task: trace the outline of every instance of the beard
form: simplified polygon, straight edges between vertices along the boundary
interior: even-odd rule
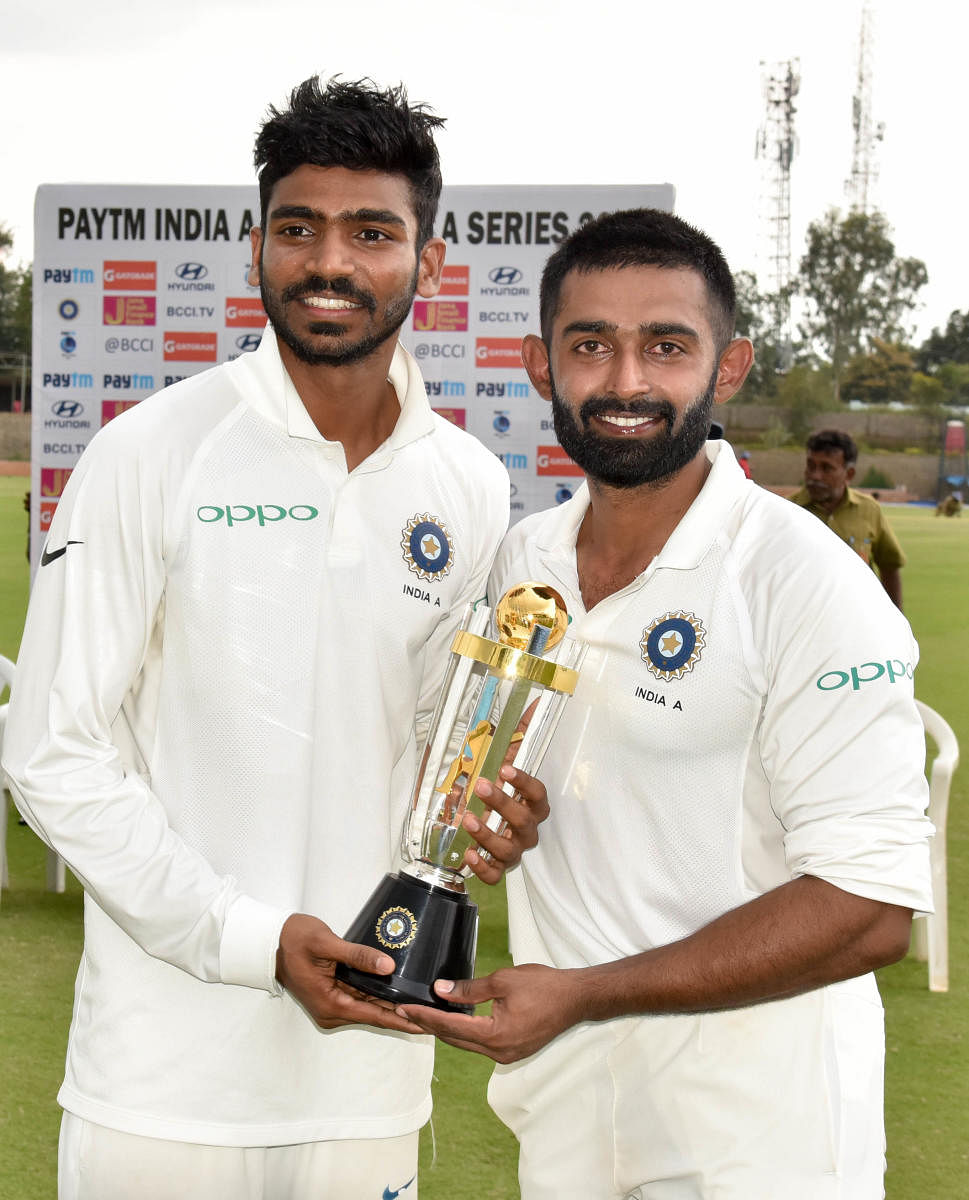
[[[699,452],[709,435],[716,383],[716,368],[706,390],[684,411],[680,425],[676,428],[676,410],[667,399],[639,399],[626,405],[606,396],[590,396],[581,404],[577,420],[555,388],[554,379],[550,377],[554,429],[560,445],[578,466],[594,481],[616,488],[628,489],[644,485],[660,485],[682,470]],[[590,419],[606,412],[663,419],[665,430],[646,438],[628,438],[599,435],[588,428]]]
[[[376,322],[377,300],[372,293],[355,287],[344,277],[327,280],[319,276],[311,276],[301,283],[290,285],[278,293],[267,286],[260,262],[260,291],[263,306],[276,334],[300,361],[312,366],[343,366],[363,360],[396,334],[406,319],[416,293],[419,272],[416,266],[408,287],[387,302],[380,320]],[[314,343],[297,334],[286,318],[284,305],[321,291],[361,304],[370,317],[372,328],[356,341],[345,340],[326,350],[319,349]],[[333,319],[310,323],[310,334],[336,338],[345,337],[347,326]]]

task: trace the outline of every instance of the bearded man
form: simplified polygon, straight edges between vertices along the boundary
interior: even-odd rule
[[[445,1014],[405,1006],[401,1013],[449,1042],[498,1060],[488,1099],[522,1144],[519,1175],[523,1200],[870,1200],[883,1196],[883,1015],[872,971],[906,953],[913,911],[931,908],[923,735],[911,684],[917,652],[910,628],[863,562],[808,514],[746,480],[729,443],[707,440],[713,407],[736,393],[752,363],[751,342],[733,336],[735,288],[723,255],[710,239],[672,214],[638,210],[605,215],[574,232],[548,260],[541,284],[542,337],[528,336],[522,351],[532,383],[551,404],[560,443],[587,474],[587,483],[562,507],[524,519],[505,537],[488,589],[494,595],[518,578],[540,579],[560,590],[573,617],[572,634],[589,645],[577,688],[543,763],[551,814],[537,846],[507,878],[514,967],[474,981],[438,981],[438,993],[463,1004],[493,1001],[490,1015]]]

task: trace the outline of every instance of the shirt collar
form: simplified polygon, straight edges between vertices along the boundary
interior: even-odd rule
[[[289,436],[327,444],[310,417],[279,355],[277,336],[268,324],[259,347],[254,352],[243,355],[233,363],[236,380],[249,403],[272,423],[285,429]],[[401,414],[387,443],[391,449],[399,448],[429,433],[433,429],[434,417],[417,364],[410,354],[398,343],[395,349],[388,376],[401,406]]]
[[[693,569],[703,559],[725,525],[729,513],[752,484],[744,474],[729,444],[719,439],[706,442],[705,452],[712,466],[702,488],[651,565],[650,571],[662,567],[674,569]],[[537,548],[550,559],[573,558],[578,531],[590,503],[588,486],[584,481],[573,497],[557,509],[550,511],[549,519],[537,533]]]

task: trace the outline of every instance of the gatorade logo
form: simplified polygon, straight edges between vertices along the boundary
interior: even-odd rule
[[[274,504],[241,505],[225,504],[224,506],[206,505],[198,508],[196,515],[201,522],[209,524],[224,522],[227,527],[254,521],[261,527],[287,519],[299,521],[309,521],[317,518],[320,514],[315,507],[308,505],[295,505],[289,508]]]
[[[883,679],[892,684],[901,679],[913,680],[914,666],[896,659],[890,659],[883,662],[868,662],[842,670],[830,670],[816,680],[816,687],[823,691],[833,691],[849,685],[853,691],[858,691],[862,685]]]

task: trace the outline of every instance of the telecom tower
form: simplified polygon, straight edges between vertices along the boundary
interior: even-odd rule
[[[856,85],[853,101],[853,125],[854,135],[850,177],[845,182],[845,189],[852,211],[867,214],[873,206],[873,195],[878,176],[876,146],[884,137],[884,122],[874,122],[872,115],[872,63],[874,36],[874,19],[870,5],[866,2],[862,7],[858,51],[858,61]]]
[[[800,88],[799,59],[769,64],[761,62],[762,88],[766,103],[766,118],[757,135],[756,156],[762,163],[762,202],[766,208],[761,222],[767,244],[765,287],[774,300],[773,338],[779,352],[778,369],[784,371],[789,369],[793,361],[790,285],[791,280],[790,191],[791,164],[798,148],[794,130],[795,100]]]

